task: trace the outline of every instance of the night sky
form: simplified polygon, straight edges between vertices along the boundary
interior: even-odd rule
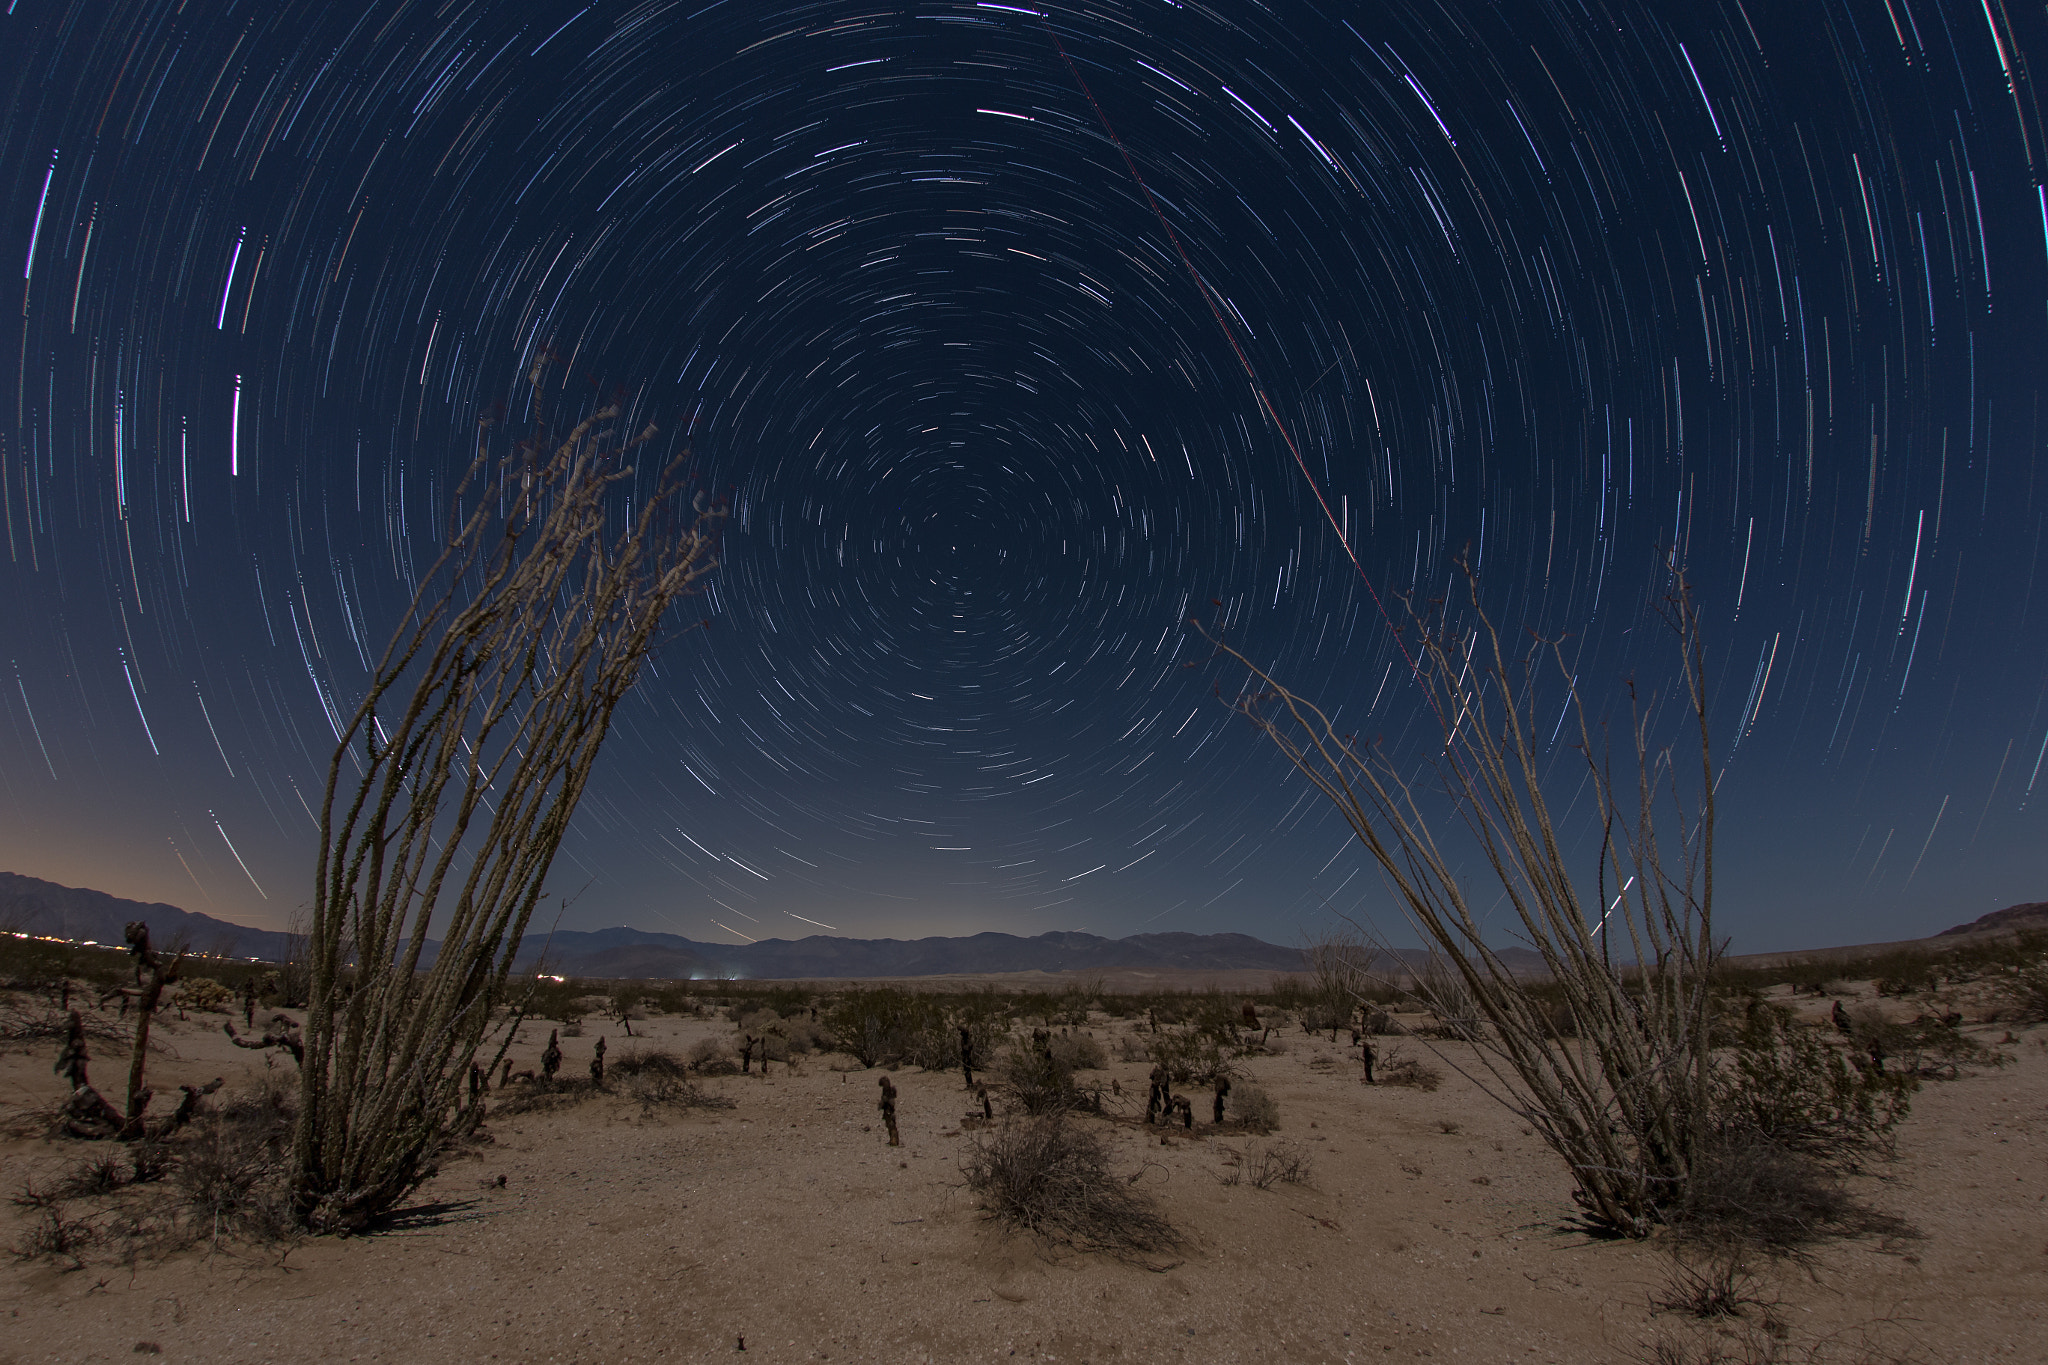
[[[21,276],[20,324],[0,324],[0,868],[278,928],[309,899],[319,796],[336,733],[436,540],[483,411],[536,412],[527,365],[555,350],[538,408],[573,418],[615,390],[736,505],[718,582],[628,701],[551,880],[575,929],[623,923],[702,938],[1235,930],[1290,944],[1336,915],[1392,910],[1340,823],[1211,689],[1237,685],[1184,622],[1199,614],[1304,692],[1412,756],[1433,728],[1375,601],[1442,594],[1468,550],[1501,622],[1563,636],[1592,702],[1669,684],[1671,648],[1651,612],[1674,541],[1697,582],[1710,655],[1722,819],[1718,922],[1740,950],[1912,937],[2048,891],[2048,658],[2041,394],[2048,315],[2048,141],[2030,61],[2048,52],[2043,15],[2005,0],[1747,0],[1742,4],[839,4],[12,0],[0,25],[0,260]],[[1556,741],[1560,792],[1576,789],[1568,730]]]

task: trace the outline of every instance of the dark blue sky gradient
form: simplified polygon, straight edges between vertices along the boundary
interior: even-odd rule
[[[2048,47],[2037,8],[1907,0],[1683,5],[829,4],[16,0],[0,23],[0,258],[22,278],[20,324],[1,327],[0,867],[276,927],[309,898],[318,796],[335,735],[435,538],[481,410],[535,411],[524,369],[540,347],[561,355],[540,405],[572,417],[614,386],[737,500],[709,632],[674,642],[630,701],[553,877],[570,928],[626,923],[701,937],[1234,929],[1289,943],[1333,914],[1390,911],[1342,827],[1219,700],[1188,614],[1220,615],[1249,653],[1408,754],[1431,727],[1371,595],[1440,594],[1469,546],[1499,620],[1568,636],[1582,685],[1602,708],[1670,676],[1651,612],[1674,539],[1699,584],[1711,655],[1721,799],[1720,925],[1745,950],[1908,937],[2048,892],[2041,378],[2048,309],[2048,145],[2029,62]],[[1232,350],[1236,343],[1303,458],[1298,468]],[[1317,487],[1349,531],[1363,576],[1318,508]],[[1156,215],[1105,129],[1112,126],[1158,201]]]

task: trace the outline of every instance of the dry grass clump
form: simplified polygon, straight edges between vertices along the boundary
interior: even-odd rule
[[[1683,1312],[1702,1319],[1739,1316],[1746,1305],[1762,1305],[1766,1302],[1757,1296],[1757,1282],[1749,1269],[1743,1247],[1738,1243],[1723,1243],[1700,1253],[1674,1255],[1665,1290],[1652,1301],[1659,1308]]]
[[[1248,1084],[1236,1088],[1230,1097],[1228,1113],[1245,1130],[1263,1135],[1270,1133],[1279,1126],[1279,1105],[1262,1088]]]
[[[988,1215],[1062,1245],[1123,1256],[1169,1249],[1182,1243],[1181,1235],[1127,1179],[1110,1172],[1105,1151],[1098,1137],[1069,1123],[1060,1113],[1006,1122],[976,1139],[962,1173]]]
[[[85,1253],[102,1242],[106,1236],[102,1221],[91,1216],[69,1217],[62,1204],[53,1201],[42,1204],[38,1216],[25,1231],[20,1241],[10,1247],[11,1253],[19,1260],[51,1260],[64,1263],[71,1269],[82,1268],[85,1263]]]
[[[78,1269],[96,1249],[111,1259],[131,1260],[138,1255],[164,1255],[200,1243],[230,1241],[256,1245],[290,1241],[300,1234],[291,1209],[288,1174],[295,1091],[281,1075],[267,1075],[256,1084],[202,1110],[170,1140],[95,1150],[45,1190],[28,1183],[13,1198],[17,1205],[38,1209],[38,1216],[12,1251],[21,1259],[47,1259]],[[83,1204],[88,1211],[74,1216],[67,1205]]]

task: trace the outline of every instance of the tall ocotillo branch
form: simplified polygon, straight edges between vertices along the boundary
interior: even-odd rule
[[[1678,642],[1687,729],[1697,731],[1697,777],[1684,778],[1670,748],[1651,743],[1651,706],[1632,693],[1625,753],[1636,773],[1619,778],[1558,641],[1538,641],[1527,654],[1513,654],[1480,604],[1477,574],[1466,568],[1469,612],[1463,620],[1409,610],[1417,645],[1414,683],[1442,725],[1441,746],[1418,765],[1435,779],[1420,785],[1385,747],[1338,731],[1332,717],[1212,634],[1208,637],[1255,680],[1230,701],[1343,816],[1446,971],[1419,984],[1441,1015],[1468,1025],[1491,1091],[1532,1123],[1571,1166],[1589,1217],[1620,1230],[1640,1234],[1682,1195],[1709,1126],[1708,978],[1718,947],[1712,936],[1713,779],[1699,618],[1683,573],[1672,565],[1673,590],[1661,609]],[[1598,815],[1597,899],[1587,902],[1545,792],[1550,745],[1534,712],[1540,679],[1556,669]],[[1539,953],[1575,1027],[1573,1040],[1558,1039],[1556,1021],[1487,940],[1457,865],[1470,849],[1511,907],[1520,938]],[[1443,845],[1425,807],[1439,795],[1464,829],[1464,848]]]
[[[715,568],[714,546],[726,508],[701,494],[686,500],[678,459],[621,530],[609,532],[613,487],[634,473],[625,461],[656,429],[619,442],[606,426],[619,414],[614,405],[595,413],[550,447],[538,436],[493,461],[485,428],[444,549],[415,594],[334,754],[321,806],[320,854],[309,945],[311,983],[294,1160],[299,1215],[315,1226],[356,1226],[387,1208],[422,1178],[433,1149],[472,1115],[462,1082],[484,1038],[547,874],[620,703],[656,643],[666,611]],[[430,924],[441,938],[438,954],[422,968]]]

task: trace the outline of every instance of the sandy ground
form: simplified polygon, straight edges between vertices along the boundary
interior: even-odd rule
[[[1205,1127],[1162,1134],[1138,1121],[1147,1063],[1112,1062],[1126,1112],[1100,1124],[1117,1161],[1190,1238],[1186,1249],[1138,1265],[1043,1247],[984,1222],[960,1178],[966,1098],[956,1073],[896,1072],[904,1147],[885,1146],[873,1072],[835,1072],[831,1057],[703,1083],[738,1107],[649,1114],[623,1097],[564,1112],[489,1120],[490,1145],[446,1165],[392,1230],[291,1248],[206,1247],[135,1266],[8,1261],[0,1272],[0,1364],[159,1359],[198,1362],[620,1362],[738,1357],[760,1361],[1371,1361],[1575,1362],[1638,1359],[1658,1335],[1697,1345],[1754,1329],[1762,1314],[1717,1328],[1650,1307],[1670,1274],[1669,1241],[1599,1242],[1574,1229],[1563,1167],[1519,1122],[1447,1066],[1439,1091],[1361,1085],[1355,1052],[1293,1032],[1285,1055],[1246,1059],[1243,1070],[1279,1102],[1283,1128],[1270,1140]],[[1807,1264],[1761,1264],[1757,1291],[1791,1329],[1787,1359],[2048,1362],[2048,1029],[2033,1029],[2008,1047],[2014,1066],[1923,1089],[1900,1136],[1900,1160],[1856,1184],[1870,1203],[1911,1220],[1920,1237],[1829,1243]],[[163,1086],[262,1067],[261,1055],[230,1049],[212,1015],[169,1026],[152,1076]],[[1310,1149],[1312,1185],[1222,1185],[1232,1155],[1278,1139]],[[16,1109],[59,1099],[49,1047],[0,1058],[0,1102]],[[0,1144],[8,1190],[66,1168],[85,1144],[15,1137]],[[680,1048],[728,1023],[659,1017],[635,1025],[649,1044]],[[627,1041],[595,1018],[565,1043],[565,1074],[579,1074],[601,1032],[617,1058]],[[0,1209],[0,1239],[18,1244],[29,1215]],[[547,1031],[530,1025],[515,1057],[531,1066]],[[1109,1043],[1129,1026],[1100,1021],[1091,1030]]]

